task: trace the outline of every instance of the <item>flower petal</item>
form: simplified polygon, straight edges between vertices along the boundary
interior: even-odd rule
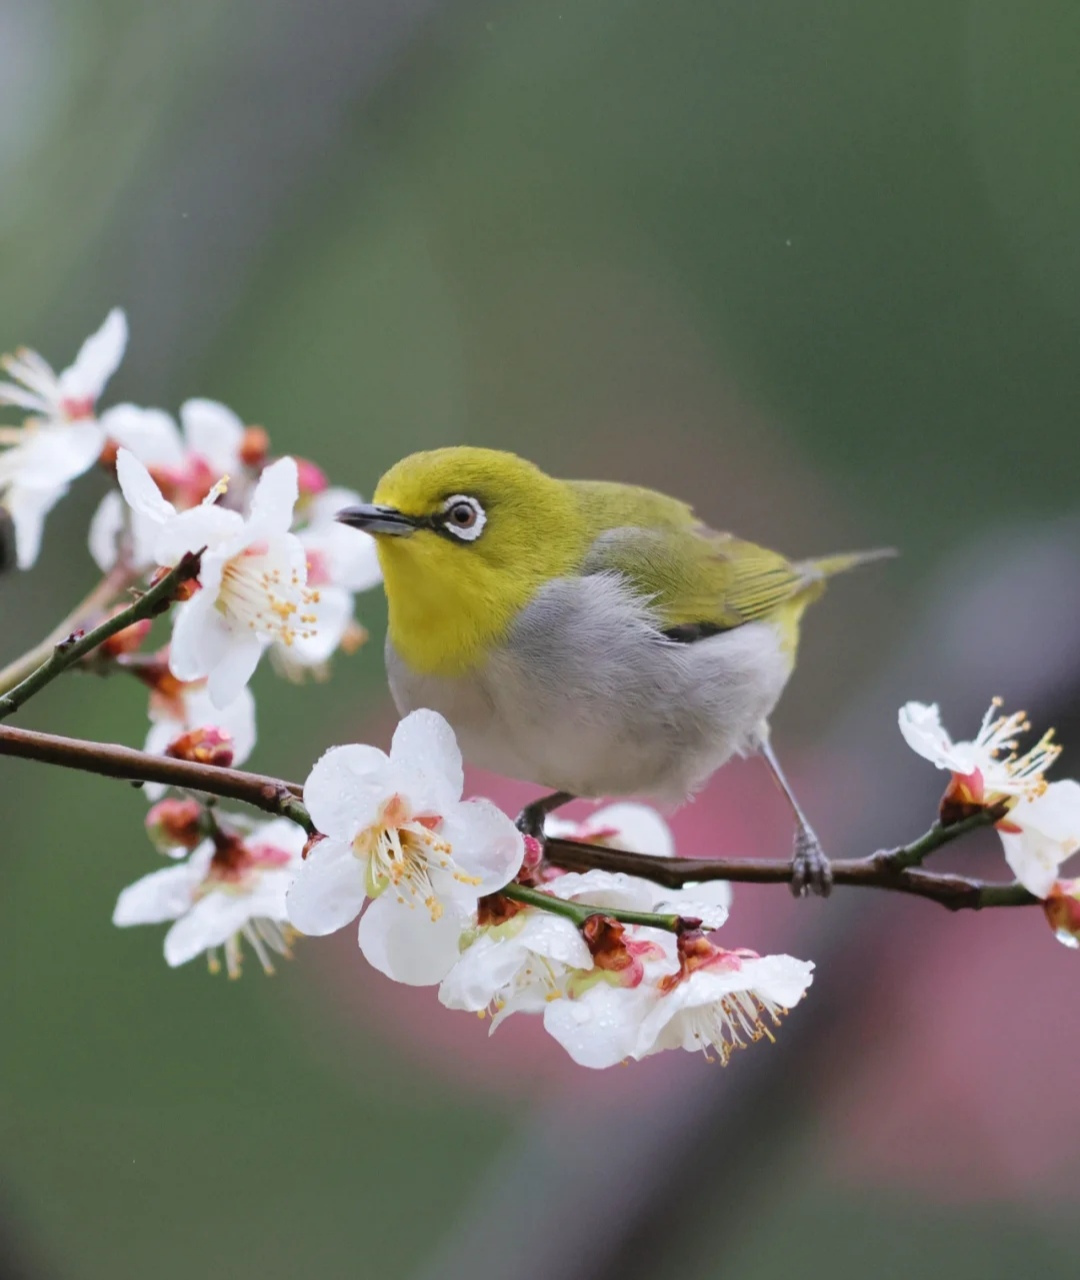
[[[642,1020],[657,998],[650,989],[614,987],[604,982],[598,982],[577,999],[564,998],[548,1003],[543,1012],[544,1027],[579,1065],[595,1069],[612,1066],[634,1055]]]
[[[181,406],[179,415],[188,448],[207,462],[212,470],[223,476],[236,468],[244,432],[244,423],[233,411],[223,404],[208,399],[194,398],[188,400]]]
[[[390,759],[397,766],[403,766],[422,777],[428,794],[423,802],[431,805],[430,812],[441,813],[444,807],[460,800],[464,786],[462,755],[451,726],[439,713],[428,709],[418,709],[402,719],[395,730],[390,751]],[[421,797],[409,795],[414,802],[421,803]]]
[[[204,588],[176,609],[169,651],[169,665],[171,673],[183,682],[203,679],[224,657],[231,640],[231,634],[224,620],[215,608],[212,595]]]
[[[445,811],[437,834],[451,844],[453,862],[463,872],[478,879],[479,883],[470,887],[470,892],[482,896],[503,887],[518,873],[524,857],[524,840],[512,820],[488,799],[475,798],[457,804]]]
[[[291,457],[284,457],[265,469],[262,473],[251,500],[249,524],[255,525],[262,530],[285,532],[289,530],[293,517],[293,510],[299,494],[297,465]]]
[[[88,545],[91,555],[99,569],[105,574],[116,565],[118,557],[117,541],[124,529],[126,508],[120,493],[116,490],[110,490],[103,497],[92,518],[88,538]]]
[[[132,510],[163,526],[177,514],[174,506],[165,499],[144,464],[129,450],[122,448],[118,451],[116,466],[118,481],[125,500]],[[184,549],[198,550],[198,546]]]
[[[142,924],[152,924],[175,919],[191,907],[195,892],[205,876],[205,866],[199,861],[190,858],[182,864],[161,869],[146,876],[124,889],[119,895],[112,919],[113,924],[121,927]]]
[[[384,803],[395,791],[394,772],[387,756],[377,748],[363,744],[350,744],[329,749],[314,765],[305,783],[304,802],[317,829],[325,835],[348,842],[360,831],[375,822]]]
[[[517,937],[498,937],[483,932],[459,957],[440,985],[439,1000],[447,1008],[476,1012],[487,1009],[495,997],[514,977],[526,960],[528,952],[520,943]]]
[[[14,525],[17,566],[23,570],[31,568],[39,556],[46,516],[52,508],[67,492],[67,484],[51,490],[16,488],[9,493],[4,503]]]
[[[209,672],[207,688],[211,701],[218,710],[227,707],[239,698],[255,671],[266,647],[266,642],[253,634],[233,631],[222,656]]]
[[[361,917],[358,935],[359,948],[372,966],[396,981],[410,985],[433,985],[442,981],[458,959],[460,935],[468,920],[448,909],[436,921],[423,909],[401,904],[393,894],[386,893],[373,901]]]
[[[183,444],[179,431],[172,417],[163,410],[124,403],[111,407],[99,417],[98,421],[107,438],[128,451],[147,466],[153,465],[173,467],[181,466],[185,459]]]
[[[286,906],[290,922],[303,933],[313,936],[321,936],[335,931],[352,921],[361,910],[366,896],[363,861],[355,857],[348,845],[335,840],[326,840],[316,844],[299,868],[287,895]]]
[[[164,956],[171,968],[186,963],[209,948],[222,945],[230,936],[240,930],[252,917],[252,904],[247,894],[235,895],[220,891],[212,891],[202,898],[184,915],[180,917],[166,935],[164,943]]]
[[[113,308],[97,331],[84,341],[72,365],[62,372],[59,379],[61,395],[64,399],[96,401],[123,358],[128,338],[128,327],[125,312],[119,308]]]
[[[1020,827],[1019,832],[999,829],[1006,859],[1018,881],[1037,897],[1044,898],[1050,893],[1062,863],[1080,849],[1080,783],[1070,779],[1051,783],[1040,797],[1017,804],[1007,815],[1006,824]]]

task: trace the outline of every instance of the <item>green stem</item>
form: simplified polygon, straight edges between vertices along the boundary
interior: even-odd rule
[[[54,646],[50,655],[43,663],[0,698],[0,720],[11,714],[81,658],[133,623],[153,617],[167,608],[175,599],[179,586],[198,576],[201,552],[185,554],[177,565],[129,606],[84,635],[73,632]]]
[[[958,822],[947,825],[937,822],[922,836],[909,844],[891,851],[880,858],[882,866],[898,871],[920,866],[928,856],[947,844],[972,831],[991,825],[1003,816],[996,807],[982,810]]]
[[[546,892],[512,882],[499,891],[503,896],[567,918],[580,928],[593,916],[599,915],[611,917],[623,923],[656,928],[677,933],[682,932],[685,927],[682,917],[676,914],[659,914],[596,906],[566,901]]]

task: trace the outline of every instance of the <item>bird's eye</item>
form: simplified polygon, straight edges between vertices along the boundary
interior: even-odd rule
[[[474,498],[463,495],[454,495],[443,504],[442,513],[442,527],[456,537],[465,541],[473,541],[480,535],[486,522],[486,516],[482,505]]]

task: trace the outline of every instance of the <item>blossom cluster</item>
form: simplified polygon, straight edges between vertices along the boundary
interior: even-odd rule
[[[334,520],[335,512],[360,500],[353,491],[330,486],[321,468],[306,459],[272,458],[267,430],[246,424],[227,406],[207,399],[189,399],[180,408],[177,421],[163,409],[120,403],[99,412],[99,402],[126,349],[128,328],[124,312],[114,308],[98,331],[84,342],[73,364],[58,375],[38,353],[23,349],[2,361],[10,380],[0,383],[0,403],[28,413],[20,426],[0,428],[0,501],[14,525],[18,566],[29,569],[40,552],[45,517],[75,479],[97,465],[111,483],[91,521],[88,550],[101,572],[112,576],[117,598],[189,553],[201,552],[200,572],[187,600],[175,610],[169,646],[152,657],[139,653],[149,623],[112,642],[106,654],[149,686],[149,729],[145,750],[202,759],[213,742],[216,763],[243,763],[255,744],[255,704],[247,684],[264,653],[287,678],[323,677],[336,650],[352,651],[367,635],[354,618],[354,596],[381,581],[373,539]]]
[[[515,1013],[532,1014],[578,1064],[598,1068],[672,1048],[699,1050],[726,1062],[734,1049],[767,1037],[809,990],[812,962],[717,943],[732,906],[731,886],[715,879],[666,890],[643,876],[608,871],[566,872],[489,799],[466,797],[462,757],[451,726],[433,710],[419,710],[399,722],[389,753],[363,743],[332,747],[313,765],[292,816],[259,821],[151,783],[146,827],[159,852],[175,861],[122,890],[113,917],[116,926],[169,923],[163,950],[171,967],[205,954],[212,969],[239,975],[245,943],[268,973],[299,937],[331,934],[358,920],[358,946],[369,965],[396,982],[436,987],[443,1006],[488,1016],[492,1032]],[[103,615],[183,562],[195,566],[169,610],[167,643],[144,653],[153,621],[146,616],[119,631],[86,660],[100,670],[129,673],[149,690],[147,752],[212,766],[240,765],[256,746],[256,714],[250,680],[264,656],[286,678],[325,674],[332,656],[363,641],[353,598],[380,580],[373,539],[334,518],[360,496],[332,486],[312,461],[272,455],[269,434],[213,400],[188,399],[175,419],[162,409],[119,404],[99,412],[98,403],[127,346],[127,319],[115,309],[61,374],[26,349],[5,360],[0,402],[27,414],[19,426],[0,427],[0,502],[14,526],[17,564],[28,569],[38,557],[46,516],[76,478],[97,465],[109,484],[91,523],[88,551],[104,575]],[[972,741],[953,741],[936,706],[912,702],[900,709],[899,728],[909,747],[950,776],[938,813],[942,829],[973,819],[995,827],[1015,880],[1042,903],[1057,938],[1080,947],[1080,881],[1059,878],[1064,861],[1080,850],[1080,782],[1045,778],[1060,751],[1049,733],[1023,753],[1017,739],[1030,728],[1023,713],[1004,715],[996,699]],[[548,816],[544,834],[663,859],[674,856],[672,833],[657,811],[624,801],[598,810],[584,823]]]

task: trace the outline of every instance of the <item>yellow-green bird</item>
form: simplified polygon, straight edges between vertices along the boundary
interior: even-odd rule
[[[452,446],[411,455],[392,467],[377,484],[373,503],[341,510],[338,520],[375,536],[390,610],[386,660],[391,691],[400,713],[431,707],[449,720],[469,763],[548,788],[555,793],[525,810],[524,827],[538,834],[546,813],[574,797],[645,796],[669,807],[686,799],[732,756],[760,750],[792,806],[797,822],[792,889],[829,891],[829,865],[769,746],[768,719],[795,665],[801,615],[832,575],[890,552],[873,551],[797,561],[704,525],[687,504],[659,492],[620,483],[558,480],[511,452]]]

